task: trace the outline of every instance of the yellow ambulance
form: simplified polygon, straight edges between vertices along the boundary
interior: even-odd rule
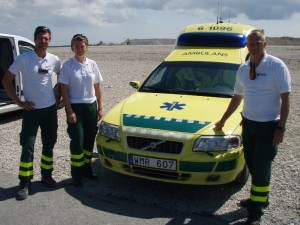
[[[243,183],[247,181],[249,172],[245,164],[241,134],[241,107],[228,120],[222,131],[215,131],[214,126],[215,122],[220,119],[227,107],[233,95],[236,73],[240,65],[246,60],[248,53],[246,45],[247,36],[254,27],[242,24],[224,23],[210,23],[190,25],[184,28],[177,38],[175,48],[157,68],[148,76],[144,82],[134,81],[130,83],[137,91],[113,107],[105,116],[100,124],[96,142],[100,160],[102,166],[115,172],[146,179],[175,183],[198,185],[216,185],[228,183],[234,181]]]

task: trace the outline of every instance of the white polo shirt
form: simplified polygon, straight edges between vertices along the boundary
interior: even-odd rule
[[[99,69],[95,61],[87,58],[84,64],[79,63],[74,57],[66,61],[63,65],[60,74],[59,79],[59,83],[63,84],[68,85],[69,94],[69,98],[71,103],[93,103],[96,99],[94,84],[101,83],[103,79]]]
[[[280,119],[281,99],[280,94],[288,92],[291,92],[291,79],[289,71],[283,61],[275,57],[265,53],[264,57],[256,68],[256,77],[254,80],[250,80],[249,76],[250,70],[250,60],[246,61],[238,70],[236,79],[235,90],[234,89],[235,94],[242,95],[244,98],[244,105],[242,115],[247,119],[260,122],[272,121]]]
[[[35,51],[31,51],[22,54],[18,56],[12,65],[10,66],[9,71],[15,75],[18,75],[21,71],[22,75],[21,79],[23,87],[23,92],[25,100],[34,104],[35,109],[45,108],[52,105],[56,102],[52,85],[52,78],[53,72],[59,75],[61,64],[59,59],[57,56],[47,52],[45,58],[41,58],[37,55]]]

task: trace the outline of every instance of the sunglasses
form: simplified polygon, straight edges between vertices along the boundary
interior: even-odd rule
[[[48,70],[46,69],[39,68],[38,71],[38,73],[43,74],[47,74],[48,72]]]
[[[48,27],[44,26],[39,26],[37,27],[36,28],[34,34],[34,40],[36,40],[38,35],[38,34],[43,33],[48,33],[51,39],[51,31]]]
[[[38,26],[37,28],[36,26],[35,33],[45,32],[50,33],[51,33],[51,31],[48,27],[44,26]]]
[[[85,39],[87,40],[87,37],[83,34],[76,34],[71,38],[74,39],[78,39],[76,38]]]
[[[250,72],[249,76],[250,80],[254,80],[256,78],[256,74],[255,67],[254,66],[250,66]]]

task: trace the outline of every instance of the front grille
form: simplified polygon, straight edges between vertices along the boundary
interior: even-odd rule
[[[128,147],[139,150],[146,151],[161,153],[178,154],[182,153],[181,152],[183,147],[183,143],[181,142],[164,140],[158,139],[141,137],[131,136],[127,136],[127,141]]]

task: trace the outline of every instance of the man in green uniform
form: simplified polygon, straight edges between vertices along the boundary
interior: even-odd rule
[[[51,33],[50,29],[44,26],[38,26],[34,32],[35,50],[21,54],[14,62],[6,73],[2,82],[8,94],[15,103],[24,109],[23,112],[22,129],[20,135],[20,142],[22,149],[19,171],[20,187],[16,197],[19,200],[27,199],[31,181],[33,177],[33,168],[34,146],[38,129],[40,126],[43,147],[42,148],[41,168],[42,182],[51,187],[57,186],[56,181],[52,178],[53,164],[53,149],[57,139],[57,129],[58,125],[57,118],[56,100],[54,94],[52,86],[52,72],[59,74],[61,65],[59,58],[53,54],[46,52],[51,38]],[[22,72],[22,82],[25,101],[21,100],[17,95],[13,82],[16,76]]]
[[[265,208],[269,203],[269,198],[271,171],[272,162],[275,157],[277,152],[278,144],[282,142],[285,130],[285,127],[289,112],[289,97],[291,90],[291,78],[287,67],[281,60],[273,56],[269,55],[265,52],[266,42],[264,33],[260,30],[254,30],[247,36],[247,46],[251,57],[240,67],[237,73],[234,95],[226,111],[220,120],[215,125],[217,130],[222,128],[226,121],[237,108],[244,98],[244,104],[242,114],[243,120],[242,125],[243,129],[242,134],[245,159],[249,169],[252,179],[250,198],[241,201],[241,206],[246,206],[249,214],[246,224],[256,225],[259,224]]]

